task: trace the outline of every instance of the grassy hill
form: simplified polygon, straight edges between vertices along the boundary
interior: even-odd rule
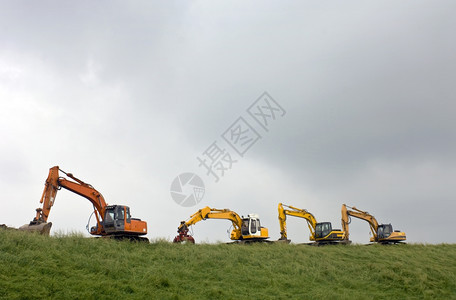
[[[302,299],[335,298],[348,299],[427,298],[456,299],[456,245],[429,245],[365,246],[361,245],[314,247],[302,245],[272,244],[255,244],[251,245],[221,244],[180,245],[166,242],[144,243],[121,242],[104,239],[84,238],[76,236],[47,237],[19,232],[0,230],[0,299],[7,299],[230,299]]]

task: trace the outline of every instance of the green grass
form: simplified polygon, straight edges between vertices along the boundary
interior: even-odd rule
[[[387,299],[391,298],[434,299],[456,299],[456,245],[429,245],[365,246],[361,245],[313,247],[303,245],[269,244],[240,245],[234,244],[174,244],[163,241],[158,241],[150,244],[113,241],[106,239],[83,238],[79,235],[48,237],[13,231],[0,230],[0,299],[236,299]]]

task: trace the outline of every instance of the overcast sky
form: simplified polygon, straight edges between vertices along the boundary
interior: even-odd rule
[[[319,221],[331,221],[339,229],[341,203],[369,211],[382,223],[392,223],[393,227],[406,232],[408,242],[433,243],[455,243],[456,237],[453,233],[456,191],[456,101],[456,53],[454,1],[236,1],[226,2],[202,1],[0,1],[0,184],[3,212],[0,222],[17,228],[33,219],[50,168],[55,165],[89,183],[102,193],[109,204],[124,204],[131,207],[132,215],[148,222],[149,238],[173,238],[180,222],[202,207],[228,208],[241,214],[258,213],[273,240],[280,238],[276,204],[281,202],[310,210]],[[84,232],[92,207],[88,201],[63,189],[58,195],[50,216],[54,232]],[[171,199],[170,187],[174,177],[185,172],[196,173],[205,182],[206,192],[201,202],[191,207],[182,207]],[[240,116],[262,137],[240,157],[221,136]],[[215,142],[236,161],[216,182],[196,160]],[[287,112],[270,122],[266,132],[246,111],[265,91]],[[228,241],[229,221],[210,220],[193,226],[196,242]],[[287,235],[295,242],[308,242],[309,232],[304,220],[289,218]],[[368,223],[354,219],[350,225],[352,241],[366,244],[370,238]]]

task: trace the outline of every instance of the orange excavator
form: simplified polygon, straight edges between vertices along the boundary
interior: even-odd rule
[[[360,219],[365,220],[369,225],[373,236],[370,238],[370,242],[374,242],[382,244],[391,244],[400,243],[406,240],[406,233],[399,230],[393,230],[392,224],[378,224],[378,223],[375,217],[366,211],[363,211],[354,207],[350,207],[343,203],[341,210],[342,216],[342,224],[346,239],[350,238],[349,237],[349,224],[352,222],[350,217],[354,217]]]
[[[42,207],[36,209],[36,215],[30,223],[22,226],[18,229],[26,231],[37,231],[42,234],[49,235],[52,224],[51,222],[47,222],[51,209],[54,204],[57,193],[57,191],[63,188],[79,195],[85,198],[91,202],[94,208],[94,213],[97,224],[91,228],[89,232],[93,236],[111,237],[119,239],[126,239],[142,241],[148,241],[148,239],[140,236],[147,235],[147,223],[139,219],[132,218],[130,214],[130,207],[122,205],[107,205],[103,196],[92,186],[75,177],[70,173],[66,173],[55,166],[50,169],[43,193],[40,200]],[[71,180],[59,176],[59,171],[66,175]]]

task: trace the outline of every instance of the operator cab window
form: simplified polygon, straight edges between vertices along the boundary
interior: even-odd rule
[[[321,236],[323,237],[328,235],[329,234],[331,230],[331,226],[330,223],[323,223],[322,228]]]
[[[385,238],[390,236],[392,232],[391,232],[392,230],[391,225],[386,225],[385,227],[384,225],[384,230],[383,234]]]
[[[115,219],[118,220],[124,220],[124,208],[119,206],[118,208],[117,206],[116,213]]]
[[[315,233],[317,238],[320,237],[321,237],[322,233],[322,226],[321,224],[317,224],[316,226]]]
[[[127,219],[126,217],[126,222],[129,223],[131,222],[131,219],[130,210],[128,206],[126,209],[126,213]]]
[[[256,228],[257,221],[253,219],[252,218],[251,223],[250,232],[253,234],[257,232],[257,226]]]
[[[249,221],[248,219],[244,219],[242,223],[241,232],[242,230],[242,235],[248,235],[249,233]]]
[[[112,210],[110,210],[106,212],[106,216],[105,221],[108,222],[108,223],[113,221],[114,219],[114,211]]]
[[[378,237],[380,238],[384,238],[383,227],[380,226],[378,229]]]
[[[114,226],[115,216],[115,212],[113,208],[108,208],[105,212],[104,225],[107,227],[112,227]]]

